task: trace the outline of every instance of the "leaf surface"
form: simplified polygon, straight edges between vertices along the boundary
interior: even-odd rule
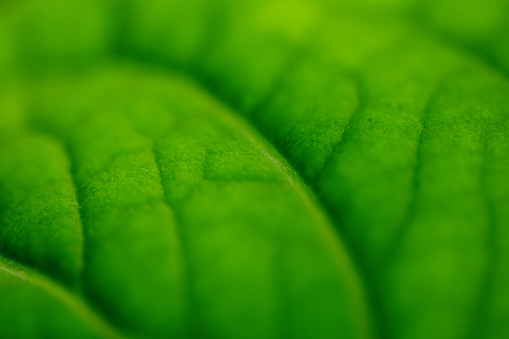
[[[1,86],[2,128],[0,179],[1,254],[47,275],[119,332],[145,337],[278,338],[505,338],[509,333],[509,296],[507,292],[509,249],[509,106],[507,1],[491,0],[481,6],[475,1],[346,1],[177,1],[79,2],[76,6],[56,1],[29,1],[12,9],[0,30],[0,41],[6,52],[0,55],[0,71],[17,86]],[[77,321],[98,336],[106,336],[77,313]]]

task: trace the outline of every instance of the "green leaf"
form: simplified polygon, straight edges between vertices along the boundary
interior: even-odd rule
[[[0,4],[0,75],[6,80],[0,86],[0,337],[285,338],[473,338],[503,339],[509,336],[509,122],[509,14],[507,1],[354,1],[268,0],[246,1],[98,1],[30,0]]]
[[[84,298],[98,312],[122,331],[142,336],[168,336],[254,338],[277,336],[307,337],[319,332],[325,337],[343,335],[367,337],[370,329],[362,283],[347,251],[335,235],[331,224],[296,174],[272,148],[244,122],[185,78],[133,66],[112,66],[71,82],[59,78],[47,84],[33,100],[35,106],[26,125],[3,143],[0,181],[2,185],[2,227],[0,234],[2,253],[34,268],[64,284],[53,283],[78,298]],[[2,327],[17,333],[19,327],[47,325],[24,323],[5,323]],[[65,320],[55,317],[52,321],[58,324]]]

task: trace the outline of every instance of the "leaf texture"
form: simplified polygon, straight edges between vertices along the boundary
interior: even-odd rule
[[[31,316],[19,323],[3,315],[0,322],[15,337],[66,336],[59,328],[88,337],[122,336],[212,338],[506,338],[509,334],[509,269],[509,95],[508,2],[503,0],[471,1],[297,1],[93,1],[74,3],[32,0],[18,4],[6,3],[0,33],[0,72],[7,81],[0,84],[0,249],[5,283],[0,295],[8,295],[11,284],[61,311],[50,318]],[[12,307],[38,308],[13,297],[0,304],[0,316]],[[38,278],[24,279],[25,269],[48,283],[37,284]]]

